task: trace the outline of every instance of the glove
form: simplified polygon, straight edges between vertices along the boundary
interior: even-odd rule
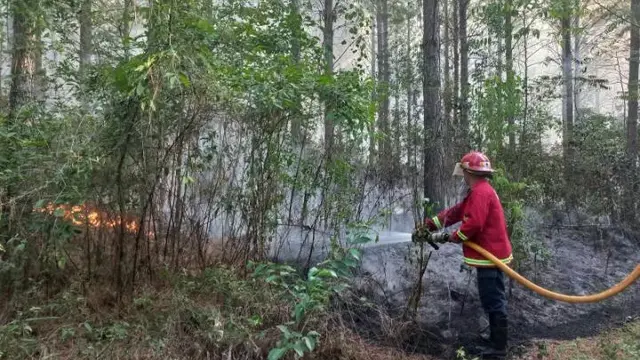
[[[413,232],[411,237],[411,241],[415,243],[425,242],[430,241],[429,238],[430,234],[427,228],[422,224],[416,224],[415,230]]]
[[[441,243],[445,243],[449,241],[449,234],[445,232],[437,233],[430,233],[426,227],[427,226],[416,226],[416,229],[413,231],[411,239],[414,243],[426,242]]]

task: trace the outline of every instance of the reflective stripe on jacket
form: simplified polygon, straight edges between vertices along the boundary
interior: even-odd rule
[[[495,265],[471,248],[464,245],[465,241],[472,240],[498,258],[507,265],[513,260],[511,244],[508,235],[503,209],[497,194],[488,181],[483,179],[474,184],[463,201],[448,209],[441,212],[434,218],[425,220],[430,232],[462,222],[460,228],[451,235],[451,242],[463,242],[463,248],[464,262],[470,266],[483,267],[495,267]]]

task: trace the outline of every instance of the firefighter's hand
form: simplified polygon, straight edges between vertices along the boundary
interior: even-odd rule
[[[425,242],[430,241],[429,237],[430,235],[429,231],[427,229],[424,225],[420,224],[416,224],[416,227],[412,234],[411,239],[412,242],[417,243]]]

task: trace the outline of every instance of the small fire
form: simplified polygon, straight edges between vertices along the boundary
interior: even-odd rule
[[[45,206],[33,209],[35,211],[52,215],[60,214],[59,216],[69,221],[75,225],[81,226],[88,225],[95,228],[119,228],[121,223],[119,216],[111,216],[107,213],[103,212],[83,206],[78,205],[72,206],[64,204],[62,205],[55,205],[50,203]],[[136,233],[139,228],[138,222],[135,220],[125,220],[124,225],[125,229],[131,233]],[[152,236],[154,232],[148,232],[146,236]]]

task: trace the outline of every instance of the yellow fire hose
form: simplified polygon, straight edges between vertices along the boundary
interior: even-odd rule
[[[463,243],[478,252],[497,266],[510,277],[529,289],[545,297],[560,301],[571,303],[590,303],[602,301],[621,292],[629,286],[640,277],[640,265],[639,263],[630,274],[620,282],[612,287],[602,292],[595,294],[582,296],[568,295],[562,294],[545,289],[533,283],[519,274],[503,263],[496,257],[474,242],[468,241]]]

